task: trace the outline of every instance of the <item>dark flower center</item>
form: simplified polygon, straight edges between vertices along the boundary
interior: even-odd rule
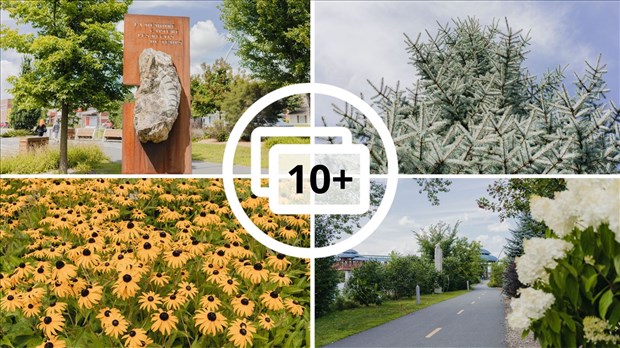
[[[34,305],[32,304],[28,304],[27,308],[28,307],[30,309],[34,308]]]
[[[240,334],[245,336],[247,333],[246,329],[240,329],[239,332]]]
[[[285,255],[280,253],[276,255],[278,256],[277,257],[279,260],[283,260],[285,257]]]
[[[165,238],[166,236],[166,232],[160,232],[159,236],[162,238]]]
[[[132,279],[131,275],[127,274],[125,274],[122,279],[123,279],[124,282],[128,282],[127,283],[132,281]]]
[[[187,286],[184,288],[188,291],[191,291],[192,287],[191,289],[191,286],[187,285],[189,286]]]
[[[233,280],[231,279],[230,279],[226,282],[230,285],[234,284],[233,283]]]
[[[92,243],[91,244],[96,242],[96,240],[95,239],[91,237],[91,238],[88,239],[88,243]]]
[[[109,317],[111,315],[111,311],[110,310],[106,310],[104,313],[104,314],[105,317]]]
[[[87,289],[83,289],[81,292],[81,296],[83,297],[87,297],[89,294],[89,290]]]
[[[243,305],[247,305],[249,304],[249,300],[245,298],[240,301]]]
[[[12,301],[14,300],[14,296],[12,295],[8,295],[7,298],[7,300]]]
[[[215,313],[211,312],[209,312],[207,316],[207,318],[211,321],[215,321],[217,317]]]
[[[129,333],[130,338],[131,337],[134,337],[136,334],[137,333],[133,330],[132,329]]]
[[[44,319],[44,323],[47,325],[48,325],[52,322],[52,318],[50,316],[46,316]]]
[[[206,213],[205,212],[201,212],[200,215],[202,217],[206,217]]]
[[[168,320],[169,318],[169,317],[168,313],[164,312],[162,312],[161,314],[160,312],[159,318],[164,321]]]
[[[210,295],[207,299],[209,300],[207,301],[213,302],[214,301],[214,297]]]
[[[130,229],[134,228],[135,226],[133,222],[128,222],[127,224],[127,228]]]
[[[176,300],[177,296],[176,298],[176,295],[171,295],[170,298],[170,300]]]
[[[266,321],[264,322],[270,323],[271,321],[272,320],[268,317],[267,316],[264,320]]]
[[[154,301],[154,297],[152,296],[148,296],[147,300],[150,302]]]
[[[177,250],[173,251],[172,255],[175,257],[179,257],[181,255],[181,251],[180,250]]]
[[[65,265],[66,264],[62,261],[61,260],[57,261],[55,265],[58,270],[62,269]]]
[[[270,294],[270,298],[271,297],[275,299],[278,298],[278,293],[274,291],[273,290]]]
[[[119,321],[115,319],[115,320],[112,321],[112,325],[114,326],[118,326],[119,325]]]
[[[214,275],[218,275],[219,273],[219,271],[218,270],[214,270],[212,274]]]
[[[263,268],[262,264],[261,263],[258,263],[254,264],[253,268],[257,271],[261,271]]]
[[[46,342],[44,346],[44,348],[54,348],[54,346],[52,342]]]
[[[218,256],[223,257],[225,255],[225,251],[223,250],[219,250],[217,253]]]
[[[22,263],[19,264],[19,267],[23,269],[24,268],[26,267],[26,264],[22,262]]]
[[[88,249],[84,249],[82,253],[85,256],[89,256],[91,255],[91,251]]]
[[[157,273],[156,276],[156,277],[161,278],[162,276],[162,274],[161,273]]]
[[[44,273],[44,269],[42,266],[38,268],[37,271],[39,274]]]
[[[145,242],[147,243],[144,243],[143,247],[146,251],[147,250],[151,249],[152,246],[151,245],[149,242]]]

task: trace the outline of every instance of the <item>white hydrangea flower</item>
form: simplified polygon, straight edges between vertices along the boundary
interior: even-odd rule
[[[514,329],[522,331],[528,329],[532,321],[542,318],[547,309],[551,307],[555,301],[555,297],[551,294],[544,292],[544,291],[531,288],[525,288],[520,290],[520,297],[512,299],[511,304],[512,311],[508,316],[508,325]]]
[[[517,257],[515,261],[518,275],[521,282],[525,284],[531,284],[540,279],[544,282],[548,282],[548,274],[546,269],[550,270],[555,268],[557,264],[556,260],[564,257],[567,251],[571,250],[573,246],[571,243],[558,239],[533,238],[523,241],[524,253],[521,257]]]
[[[554,199],[534,197],[530,200],[530,210],[535,220],[542,221],[561,238],[570,234],[575,227],[586,228],[591,226],[596,227],[603,223],[608,223],[611,229],[615,234],[615,239],[620,243],[620,179],[566,179],[567,190],[555,194]]]

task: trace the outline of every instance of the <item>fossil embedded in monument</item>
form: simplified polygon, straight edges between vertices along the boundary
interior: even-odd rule
[[[150,141],[156,143],[162,142],[168,139],[169,133],[177,119],[181,92],[181,86],[177,72],[170,55],[166,53],[148,48],[141,53],[139,60],[140,84],[136,96],[134,114],[134,127],[141,142],[145,143]]]

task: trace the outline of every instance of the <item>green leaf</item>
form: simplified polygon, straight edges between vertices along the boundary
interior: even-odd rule
[[[559,316],[556,311],[552,310],[549,310],[546,315],[550,326],[553,331],[557,333],[560,333],[561,325],[561,320]]]
[[[620,254],[619,254],[614,257],[614,264],[615,270],[617,275],[620,275]]]
[[[592,288],[596,283],[598,276],[597,274],[593,274],[593,275],[586,279],[585,280],[584,282],[585,286],[585,290],[586,292],[590,292],[592,289]]]
[[[605,318],[607,311],[613,300],[613,293],[611,289],[609,289],[604,293],[599,302],[599,310],[600,316],[601,318]]]
[[[571,304],[575,307],[579,306],[578,305],[579,290],[579,286],[577,281],[576,278],[575,278],[571,276],[567,276],[566,281],[566,291],[570,300]]]

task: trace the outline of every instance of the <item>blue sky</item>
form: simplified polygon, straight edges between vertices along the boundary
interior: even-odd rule
[[[531,30],[530,52],[525,64],[537,76],[550,69],[569,64],[566,73],[568,84],[575,80],[573,70],[581,76],[584,72],[584,59],[594,62],[600,52],[603,56],[602,61],[607,64],[608,73],[605,78],[611,92],[608,96],[618,104],[620,100],[620,1],[535,1],[521,2],[499,1],[467,2],[449,1],[438,2],[416,1],[412,2],[348,1],[340,2],[318,1],[315,6],[315,17],[316,63],[315,72],[316,82],[332,84],[346,89],[356,94],[363,93],[367,99],[373,95],[366,79],[378,84],[384,77],[387,84],[394,86],[399,80],[402,87],[410,87],[416,79],[415,70],[408,62],[403,33],[414,39],[427,28],[434,35],[437,21],[444,24],[452,18],[472,16],[479,18],[482,24],[490,24],[494,18],[502,19],[506,16],[513,29]],[[330,115],[332,110],[328,103],[317,104],[318,115]]]
[[[496,256],[501,250],[505,242],[505,238],[510,236],[509,229],[515,227],[515,221],[509,219],[501,223],[497,214],[478,208],[475,199],[487,196],[486,188],[493,183],[494,179],[452,179],[452,184],[448,193],[440,193],[440,206],[434,206],[429,203],[425,195],[418,193],[419,187],[414,179],[400,179],[395,200],[386,218],[378,229],[366,240],[354,248],[362,254],[379,255],[388,255],[392,250],[405,255],[418,253],[418,248],[413,231],[422,229],[441,221],[454,225],[457,221],[461,221],[459,228],[458,236],[463,236],[481,242],[482,246]]]
[[[191,70],[192,74],[200,72],[200,64],[204,62],[211,64],[218,58],[225,56],[232,44],[228,39],[227,34],[220,19],[219,2],[215,1],[135,1],[129,8],[128,13],[176,16],[185,16],[190,18],[190,62],[192,66]],[[18,73],[21,60],[21,55],[14,51],[1,51],[1,64],[2,74],[1,79],[2,99],[9,96],[6,89],[10,87],[6,81],[7,77]],[[2,24],[16,27],[15,23],[5,11],[1,11]],[[235,69],[239,69],[239,59],[234,55],[234,48],[227,60]],[[19,26],[20,32],[27,32],[32,31],[29,26]],[[123,22],[117,24],[117,29],[123,31]]]

